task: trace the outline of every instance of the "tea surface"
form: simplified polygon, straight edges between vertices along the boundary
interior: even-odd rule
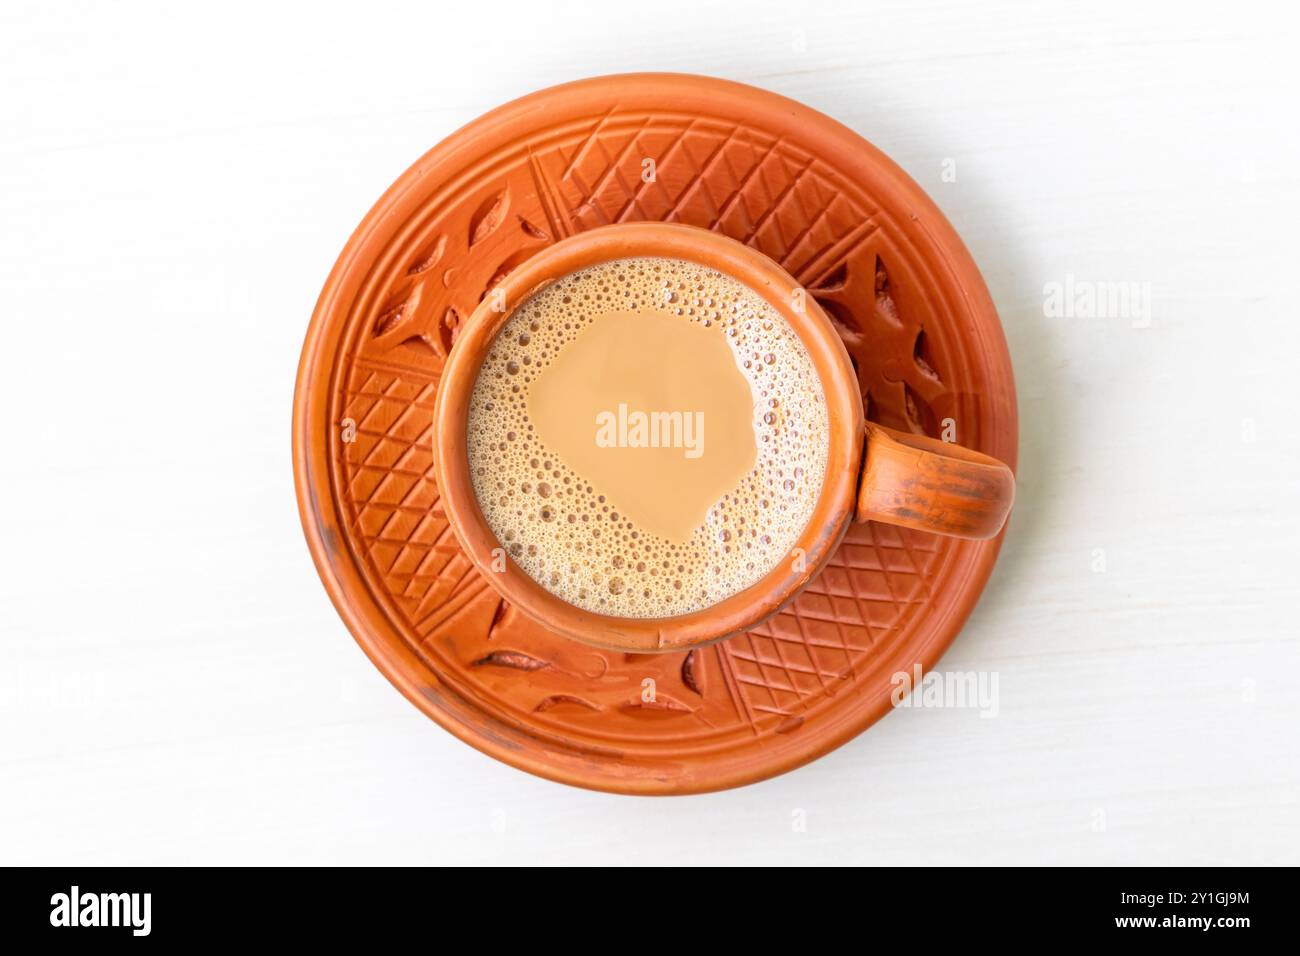
[[[515,562],[544,588],[579,608],[622,617],[668,617],[707,608],[755,583],[789,555],[817,503],[826,469],[829,423],[820,379],[801,340],[777,310],[742,283],[714,270],[674,259],[634,258],[593,265],[554,282],[522,303],[500,330],[477,376],[469,411],[468,452],[474,490],[486,521]]]

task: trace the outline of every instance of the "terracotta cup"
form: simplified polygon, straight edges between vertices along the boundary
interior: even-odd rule
[[[557,633],[594,646],[640,652],[676,651],[723,639],[755,626],[779,610],[821,571],[852,521],[878,521],[956,537],[979,539],[994,537],[1003,526],[1014,498],[1014,476],[1003,462],[959,446],[866,422],[856,377],[844,345],[824,312],[790,275],[764,254],[715,232],[680,224],[641,223],[601,227],[575,235],[543,250],[508,274],[498,286],[505,295],[488,295],[460,329],[440,379],[435,414],[437,478],[446,515],[466,553],[504,599]],[[665,257],[694,262],[733,277],[769,302],[800,336],[822,381],[830,428],[826,475],[818,502],[790,557],[753,585],[701,611],[667,618],[621,618],[581,610],[547,591],[507,558],[501,570],[500,545],[482,514],[473,489],[467,454],[468,409],[480,364],[513,310],[548,283],[595,263],[630,257]]]

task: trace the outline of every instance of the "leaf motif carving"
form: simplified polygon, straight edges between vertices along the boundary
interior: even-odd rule
[[[461,316],[454,307],[448,307],[442,318],[438,328],[439,339],[443,347],[443,355],[449,354],[452,346],[459,332],[461,324]]]
[[[527,235],[534,239],[542,241],[550,241],[550,237],[548,233],[525,218],[521,214],[518,218],[521,228]]]
[[[535,250],[531,249],[525,249],[517,252],[503,260],[486,283],[481,299],[486,298],[487,294],[509,275],[515,268],[530,258]]]
[[[940,376],[935,367],[935,362],[930,349],[928,339],[924,329],[920,329],[917,333],[913,350],[913,361],[922,373],[938,382],[942,381]]]
[[[544,712],[560,706],[569,705],[597,712],[600,708],[597,705],[579,697],[567,694],[554,694],[545,698],[534,707],[534,712]]]
[[[804,724],[804,717],[799,715],[786,717],[773,731],[777,734],[786,734],[791,733],[799,729]]]
[[[684,684],[695,693],[704,696],[699,684],[697,669],[697,650],[691,650],[686,654],[681,667],[681,677]]]
[[[404,300],[382,311],[372,329],[372,336],[378,337],[390,332],[402,322],[407,309],[408,303]]]
[[[503,667],[526,671],[536,671],[550,666],[549,662],[541,660],[521,652],[501,650],[492,652],[472,663],[473,667],[490,666]]]
[[[896,325],[901,325],[902,321],[893,297],[888,272],[881,258],[877,255],[875,266],[875,296],[878,309],[889,321]]]
[[[654,701],[635,701],[621,705],[619,709],[623,713],[634,716],[663,717],[670,717],[686,715],[693,713],[692,709],[660,693]]]
[[[468,244],[472,247],[496,231],[505,218],[509,203],[509,192],[504,190],[486,199],[470,221]]]
[[[910,385],[904,383],[904,408],[910,429],[915,433],[938,438],[938,427],[937,418],[930,406]]]
[[[446,247],[446,235],[441,235],[423,256],[417,259],[408,270],[408,275],[420,274],[435,265],[442,257]]]

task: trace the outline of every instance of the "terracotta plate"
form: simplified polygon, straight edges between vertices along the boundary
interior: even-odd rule
[[[847,741],[888,711],[893,673],[933,665],[963,624],[991,571],[999,542],[964,542],[878,525],[854,526],[824,573],[785,611],[754,632],[688,654],[634,655],[600,651],[547,633],[504,604],[461,552],[439,507],[432,454],[432,409],[440,369],[460,323],[500,277],[551,241],[612,221],[669,220],[709,227],[750,244],[784,265],[832,315],[852,355],[871,420],[937,436],[949,418],[959,441],[1015,465],[1016,406],[1009,360],[995,309],[971,257],[938,209],[898,167],[849,129],[795,102],[750,87],[693,76],[649,74],[591,79],[540,92],[488,113],[432,149],[391,187],[354,233],[325,285],[307,335],[295,395],[294,457],[300,513],[318,570],[343,619],[372,660],[415,705],[462,740],[513,766],[565,783],[625,793],[689,793],[742,785],[792,769]],[[653,701],[642,700],[647,679],[654,680]]]

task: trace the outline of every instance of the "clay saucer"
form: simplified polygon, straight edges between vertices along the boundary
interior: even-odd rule
[[[755,88],[694,75],[640,74],[589,79],[532,94],[481,117],[428,152],[388,190],[354,233],[324,286],[305,341],[294,404],[294,462],[300,514],[316,566],[342,618],[375,665],[421,710],[465,742],[515,767],[564,783],[621,793],[685,794],[748,784],[800,766],[854,737],[889,710],[892,674],[933,666],[963,625],[991,571],[1001,541],[969,542],[871,523],[852,528],[826,569],[785,611],[750,633],[687,653],[635,654],[601,651],[549,633],[503,602],[462,553],[438,504],[431,429],[436,381],[461,321],[504,275],[539,249],[575,232],[614,222],[662,219],[707,227],[748,243],[782,264],[830,313],[852,356],[870,420],[936,438],[946,426],[961,443],[1014,465],[1017,447],[1015,396],[1009,359],[995,309],[976,267],[952,228],[920,188],[883,154],[842,125],[798,103]]]

